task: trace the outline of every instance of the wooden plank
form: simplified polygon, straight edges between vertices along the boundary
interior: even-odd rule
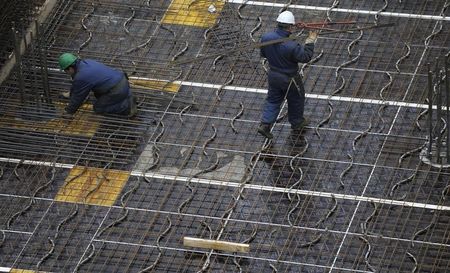
[[[145,89],[159,91],[169,92],[174,93],[178,92],[180,88],[180,84],[177,84],[166,81],[157,80],[153,80],[142,78],[134,78],[130,77],[129,82],[132,87],[140,88]]]
[[[189,237],[185,237],[184,236],[183,241],[184,246],[190,247],[194,247],[212,249],[233,252],[241,252],[248,253],[250,249],[250,248],[249,244],[236,243],[232,242],[214,240],[204,239]]]

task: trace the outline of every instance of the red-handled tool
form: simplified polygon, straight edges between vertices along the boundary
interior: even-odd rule
[[[341,21],[329,22],[325,21],[321,22],[302,22],[296,23],[296,27],[299,28],[306,29],[310,29],[325,30],[334,31],[338,29],[328,28],[324,26],[333,25],[349,25],[356,24],[357,22],[353,20],[347,20],[345,21]]]

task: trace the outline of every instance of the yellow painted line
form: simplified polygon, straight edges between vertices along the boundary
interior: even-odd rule
[[[12,268],[11,271],[8,272],[13,273],[45,273],[48,271],[38,271],[34,270],[18,269]]]
[[[97,205],[104,206],[112,206],[117,199],[128,179],[130,175],[130,172],[115,170],[105,170],[97,168],[93,168],[80,166],[75,166],[66,178],[64,186],[60,189],[55,198],[56,201]]]
[[[170,92],[175,93],[179,91],[181,85],[166,81],[158,80],[153,80],[137,78],[130,78],[129,81],[131,86],[133,87],[146,89],[158,91]]]
[[[99,119],[93,111],[93,106],[90,104],[83,104],[71,120],[66,120],[58,117],[47,121],[36,121],[21,119],[15,116],[7,114],[0,116],[0,127],[10,127],[19,129],[23,129],[42,132],[58,133],[58,134],[78,136],[91,137],[95,134],[99,125]],[[62,113],[65,104],[59,103],[54,103],[58,113]]]
[[[217,18],[223,8],[225,1],[197,0],[172,0],[172,1],[163,18],[161,22],[164,24],[174,24],[192,26],[201,27],[206,28],[215,25]],[[208,9],[213,4],[215,8],[215,12],[209,12]]]

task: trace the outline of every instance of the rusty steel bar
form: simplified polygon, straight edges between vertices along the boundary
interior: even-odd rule
[[[14,42],[15,58],[16,58],[17,72],[18,82],[20,94],[21,103],[23,104],[25,99],[24,96],[24,84],[23,71],[22,60],[20,52],[20,40],[17,35],[18,35],[18,33],[15,28],[16,27],[12,27],[12,33]]]
[[[441,94],[442,96],[441,87],[441,82],[439,64],[439,58],[436,58],[435,76],[436,96],[436,104],[437,104],[435,133],[436,137],[436,162],[441,165],[441,145],[442,145],[441,141],[442,139],[440,130],[441,130],[440,126],[441,122],[442,112],[441,106],[442,108],[442,99]]]
[[[432,110],[433,92],[432,87],[433,89],[433,76],[430,63],[428,63],[428,110],[429,114],[428,116],[429,136],[429,141],[428,154],[431,160],[432,156],[432,149],[433,135],[432,116]]]
[[[445,60],[445,75],[446,103],[446,120],[447,128],[446,149],[446,153],[447,163],[450,163],[450,127],[449,129],[450,121],[450,106],[449,108],[450,100],[449,95],[450,91],[449,82],[449,78],[448,80],[449,75],[448,71],[449,67],[449,60],[450,54],[447,54]]]
[[[36,58],[31,58],[26,68],[32,70],[29,72],[31,75],[31,93],[34,97],[34,99],[36,106],[37,113],[41,113],[42,109],[42,103],[41,96],[40,92],[38,88],[38,73],[37,68],[39,64],[39,60]],[[38,45],[38,41],[37,39],[33,39],[33,33],[31,32],[29,44],[30,49],[30,53],[33,55],[37,55]],[[26,40],[26,36],[24,34],[24,38],[25,44],[27,44]]]
[[[49,92],[48,72],[47,57],[47,52],[45,43],[45,39],[43,35],[43,33],[41,33],[41,25],[37,22],[39,21],[35,20],[36,32],[37,43],[38,53],[39,57],[38,58],[40,62],[41,71],[43,94],[44,101],[47,103],[51,103],[51,100]]]

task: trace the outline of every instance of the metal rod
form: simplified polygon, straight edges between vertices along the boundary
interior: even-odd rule
[[[42,83],[43,87],[44,99],[45,102],[50,104],[51,102],[49,91],[48,73],[47,66],[47,52],[45,44],[45,39],[43,35],[40,30],[41,27],[37,20],[35,20],[36,32],[37,43],[38,47],[38,51],[40,63],[41,71]]]
[[[20,94],[21,103],[24,104],[25,99],[24,96],[24,87],[23,70],[21,57],[20,50],[20,40],[17,36],[17,32],[15,28],[16,27],[12,27],[12,31],[14,43],[15,57],[16,58],[17,72],[18,81]]]
[[[36,58],[32,58],[28,61],[30,62],[26,68],[28,69],[32,69],[31,74],[32,74],[31,87],[31,91],[34,96],[36,107],[37,113],[41,113],[42,108],[41,101],[41,96],[37,86],[38,86],[38,81],[37,68],[36,70],[37,64],[37,60]],[[31,55],[35,56],[37,52],[38,48],[38,45],[37,40],[33,40],[33,34],[31,31],[30,39],[29,43],[31,54]],[[27,44],[26,40],[26,36],[24,34],[24,38],[25,44]]]
[[[437,111],[436,119],[437,119],[435,128],[436,142],[436,162],[441,165],[441,154],[440,156],[441,150],[442,141],[441,132],[441,126],[442,108],[442,104],[441,79],[441,75],[439,67],[439,58],[436,58],[435,76],[436,96]]]
[[[168,64],[170,66],[184,64],[203,60],[217,57],[223,55],[228,55],[239,52],[259,48],[266,46],[293,40],[301,39],[301,36],[292,35],[292,36],[284,38],[269,41],[265,42],[257,43],[239,47],[229,50],[222,51],[218,53],[196,57],[195,58],[178,61],[174,61]],[[320,36],[336,34],[343,33],[350,31],[356,31],[372,29],[376,28],[389,27],[395,26],[395,23],[386,23],[388,24],[370,25],[372,26],[352,28],[345,30],[340,30],[324,32],[320,33]]]
[[[331,22],[327,21],[319,22],[302,22],[296,23],[296,26],[299,27],[306,27],[317,26],[336,25],[355,24],[359,23],[354,20],[347,20],[345,21],[337,21]]]
[[[432,104],[433,98],[432,81],[433,77],[430,63],[428,63],[428,111],[429,115],[428,115],[429,135],[429,141],[428,154],[431,161],[432,155],[432,149],[433,135],[432,116]]]
[[[450,121],[450,108],[449,106],[450,102],[449,95],[450,91],[449,82],[449,78],[448,80],[449,75],[448,71],[449,67],[449,62],[450,54],[447,54],[445,60],[445,79],[446,99],[446,116],[447,132],[446,145],[447,145],[446,149],[446,153],[447,163],[450,163],[450,127],[449,129]]]

